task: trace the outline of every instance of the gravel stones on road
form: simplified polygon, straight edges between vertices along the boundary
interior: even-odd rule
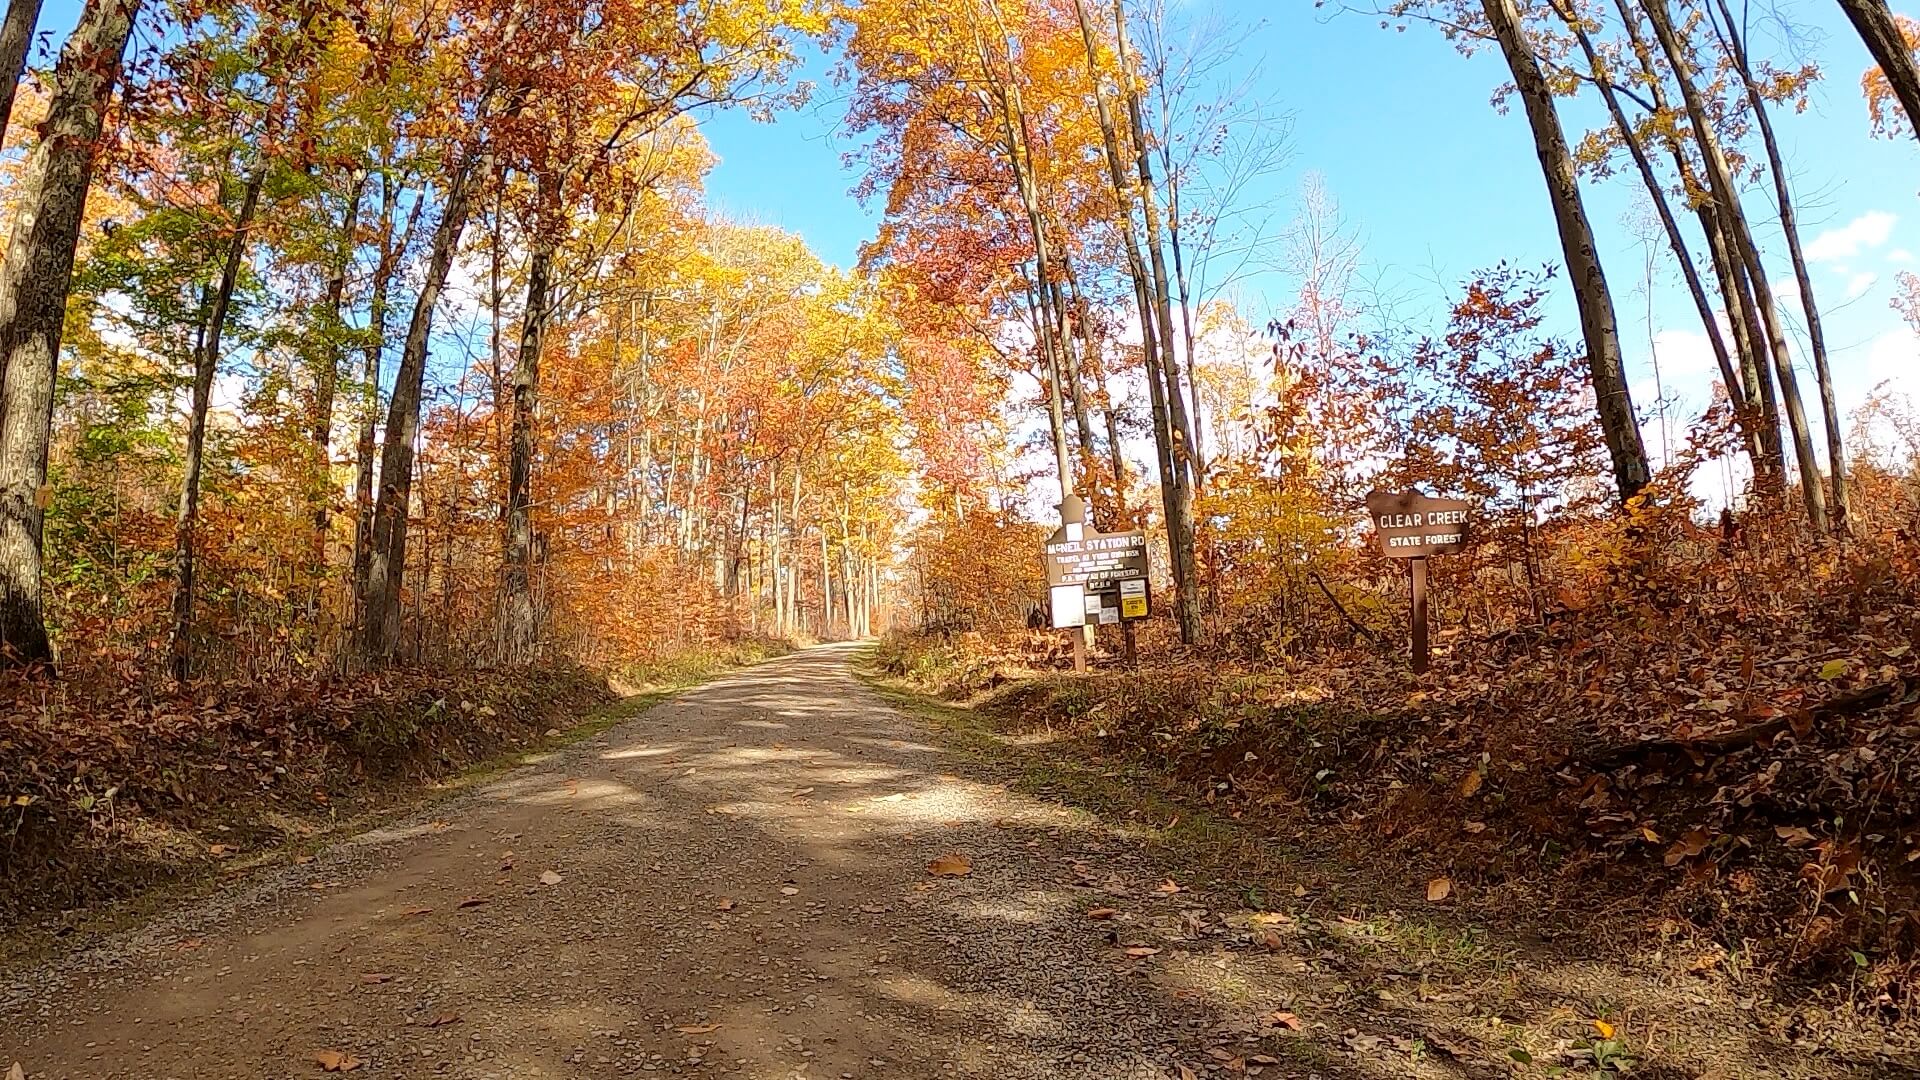
[[[1248,1070],[1207,1057],[1223,1016],[1164,975],[1189,957],[1178,944],[1192,935],[1191,897],[1158,894],[1140,854],[1084,816],[1010,792],[974,762],[951,754],[853,678],[846,646],[800,652],[690,691],[603,735],[522,768],[475,792],[164,916],[143,929],[38,970],[14,973],[0,998],[0,1065],[19,1059],[30,1077],[307,1077],[351,1059],[354,1076],[481,1078],[672,1076],[819,1080],[832,1077],[1179,1078],[1181,1067]],[[928,864],[956,853],[970,865],[959,877],[929,874]],[[1116,920],[1086,919],[1096,900],[1125,910]]]

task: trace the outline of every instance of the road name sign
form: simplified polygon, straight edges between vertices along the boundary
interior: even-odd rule
[[[1107,534],[1086,532],[1076,539],[1060,533],[1046,543],[1046,566],[1049,585],[1082,585],[1090,592],[1112,591],[1124,580],[1145,580],[1148,575],[1148,558],[1145,534],[1140,529]]]

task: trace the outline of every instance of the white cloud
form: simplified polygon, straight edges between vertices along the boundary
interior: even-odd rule
[[[1904,248],[1896,248],[1888,253],[1886,257],[1888,262],[1904,264],[1913,262],[1915,258],[1912,252]]]
[[[1664,330],[1657,333],[1653,340],[1653,351],[1659,365],[1662,380],[1671,396],[1676,382],[1696,383],[1700,376],[1717,373],[1717,363],[1709,340],[1704,332],[1685,330]]]
[[[1805,248],[1806,257],[1813,261],[1833,261],[1859,255],[1866,250],[1879,247],[1888,240],[1897,217],[1889,212],[1876,210],[1868,212],[1837,228],[1822,231]]]
[[[1849,301],[1857,299],[1865,294],[1878,280],[1878,275],[1871,272],[1864,272],[1850,276],[1846,288],[1846,297]]]
[[[1866,367],[1869,385],[1891,380],[1902,383],[1920,391],[1920,385],[1915,385],[1915,373],[1920,371],[1920,336],[1912,328],[1902,327],[1883,332],[1871,340],[1867,345]]]
[[[1776,279],[1773,286],[1773,291],[1777,301],[1784,305],[1798,305],[1800,301],[1800,288],[1797,280],[1791,277]]]

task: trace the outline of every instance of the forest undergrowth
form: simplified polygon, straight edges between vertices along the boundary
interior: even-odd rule
[[[1068,673],[1063,633],[1018,629],[897,634],[879,648],[879,668],[916,689],[970,705],[1006,731],[1053,734],[1098,759],[1130,761],[1170,780],[1182,802],[1243,822],[1295,857],[1350,870],[1344,901],[1359,907],[1441,910],[1574,955],[1652,965],[1679,978],[1738,983],[1790,1000],[1818,999],[1880,1022],[1911,1022],[1920,962],[1920,818],[1911,776],[1920,744],[1920,599],[1914,565],[1895,550],[1792,551],[1742,540],[1674,549],[1631,574],[1633,587],[1569,593],[1541,619],[1498,629],[1446,626],[1432,673],[1415,677],[1394,647],[1405,631],[1385,605],[1345,643],[1299,647],[1299,634],[1221,634],[1242,647],[1181,648],[1168,621],[1147,623],[1134,670],[1103,642],[1092,675]]]

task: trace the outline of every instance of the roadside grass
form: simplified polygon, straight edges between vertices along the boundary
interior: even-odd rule
[[[1149,768],[1106,757],[1059,732],[1010,732],[986,712],[936,698],[881,670],[868,649],[857,658],[855,670],[870,689],[896,708],[926,722],[945,743],[1021,793],[1085,811],[1119,834],[1137,837],[1179,884],[1212,894],[1216,903],[1241,906],[1243,915],[1276,912],[1289,917],[1305,954],[1332,961],[1331,995],[1314,1004],[1319,1016],[1343,1016],[1379,1031],[1405,1030],[1407,1076],[1450,1075],[1449,1051],[1438,1053],[1423,1040],[1455,1023],[1469,1031],[1491,1067],[1525,1076],[1608,1077],[1642,1052],[1639,1018],[1628,1035],[1626,1013],[1608,991],[1585,987],[1577,1004],[1556,992],[1546,1001],[1528,981],[1529,971],[1550,962],[1478,924],[1386,905],[1363,870],[1290,850],[1253,820],[1239,820],[1177,792],[1172,782]],[[1285,1041],[1284,1066],[1323,1070],[1346,1058],[1319,1037]],[[1420,1001],[1469,1002],[1464,1018],[1415,1020],[1393,1001],[1405,993]],[[1268,990],[1223,971],[1208,992],[1218,1002],[1249,1006]],[[1619,1039],[1596,1040],[1593,1019],[1619,1021]],[[1595,1053],[1604,1063],[1570,1064],[1566,1053]],[[1712,1056],[1714,1035],[1694,1049]],[[1762,1076],[1741,1068],[1726,1076]]]
[[[1001,731],[992,718],[972,708],[935,699],[878,670],[871,647],[860,652],[854,668],[864,683],[892,706],[928,721],[954,747],[1005,774],[1017,792],[1055,801],[1093,815],[1121,834],[1138,839],[1201,883],[1255,910],[1273,910],[1301,884],[1292,855],[1241,823],[1176,796],[1164,779],[1145,767],[1125,762],[1102,760],[1077,752],[1071,739],[1046,733],[1014,735]]]

